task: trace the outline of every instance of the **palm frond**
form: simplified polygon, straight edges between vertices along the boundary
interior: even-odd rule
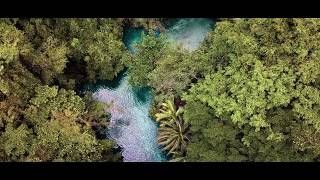
[[[184,122],[183,118],[182,117],[184,111],[183,108],[180,108],[176,109],[173,97],[170,98],[163,103],[161,104],[161,108],[158,113],[155,114],[156,118],[156,121],[160,123],[159,133],[158,136],[157,140],[159,145],[163,146],[162,150],[167,152],[169,154],[181,156],[185,152],[187,143],[191,140],[186,136],[189,134],[189,124]]]

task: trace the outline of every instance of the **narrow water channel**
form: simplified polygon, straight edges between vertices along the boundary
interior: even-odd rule
[[[112,81],[101,81],[95,84],[86,84],[87,90],[94,92],[93,97],[99,101],[113,104],[113,106],[106,110],[111,113],[111,119],[108,131],[109,137],[115,139],[117,143],[121,148],[124,162],[159,162],[166,161],[166,158],[156,142],[157,136],[158,126],[153,119],[150,118],[149,111],[152,100],[152,95],[148,88],[141,88],[133,87],[129,84],[128,79],[127,72],[124,72]],[[212,31],[213,21],[209,19],[198,18],[194,18],[190,19],[176,19],[168,22],[167,29],[164,33],[171,39],[183,45],[182,46],[191,51],[195,50],[203,40],[207,32]],[[130,52],[136,53],[136,50],[133,46],[134,43],[140,43],[144,29],[140,28],[126,28],[125,30],[123,39],[124,43]]]

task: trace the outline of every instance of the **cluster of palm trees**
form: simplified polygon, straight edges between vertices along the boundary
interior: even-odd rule
[[[168,156],[172,157],[172,161],[183,161],[186,150],[187,144],[190,140],[190,125],[183,120],[183,107],[176,107],[174,103],[174,99],[175,98],[171,97],[162,104],[159,110],[160,112],[155,114],[156,120],[160,125],[158,137],[158,144],[163,147],[163,151],[167,152]]]

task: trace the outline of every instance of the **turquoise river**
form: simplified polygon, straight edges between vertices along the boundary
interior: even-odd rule
[[[149,116],[149,111],[153,96],[148,88],[133,87],[129,84],[128,79],[127,72],[123,72],[116,78],[112,81],[99,81],[94,84],[85,84],[85,90],[93,91],[93,97],[98,101],[112,104],[111,108],[105,110],[111,114],[110,124],[107,131],[108,137],[114,139],[120,148],[124,162],[161,162],[166,161],[166,157],[158,145],[156,140],[157,138],[158,124]],[[212,30],[214,22],[210,19],[200,18],[181,18],[177,19],[171,19],[164,23],[166,28],[165,33],[169,39],[171,39],[178,43],[191,52],[197,48],[204,39],[207,33]],[[135,54],[136,50],[133,46],[134,43],[139,43],[143,35],[144,29],[140,28],[131,28],[129,27],[124,30],[123,42],[131,53]]]

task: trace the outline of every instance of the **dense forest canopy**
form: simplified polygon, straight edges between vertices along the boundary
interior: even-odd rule
[[[80,93],[78,87],[85,81],[110,80],[115,79],[122,70],[128,69],[130,83],[135,86],[151,87],[154,95],[153,107],[149,114],[160,124],[158,141],[172,161],[319,161],[320,154],[320,19],[275,18],[233,19],[220,19],[197,50],[190,52],[179,46],[173,46],[164,33],[157,37],[154,30],[165,31],[162,18],[96,18],[82,19],[27,18],[9,19],[0,19],[0,161],[121,161],[121,154],[115,150],[116,142],[111,139],[102,138],[98,135],[106,131],[110,118],[103,109],[109,105],[95,101],[90,93]],[[148,32],[137,46],[137,54],[131,54],[122,41],[125,26],[144,27]]]

